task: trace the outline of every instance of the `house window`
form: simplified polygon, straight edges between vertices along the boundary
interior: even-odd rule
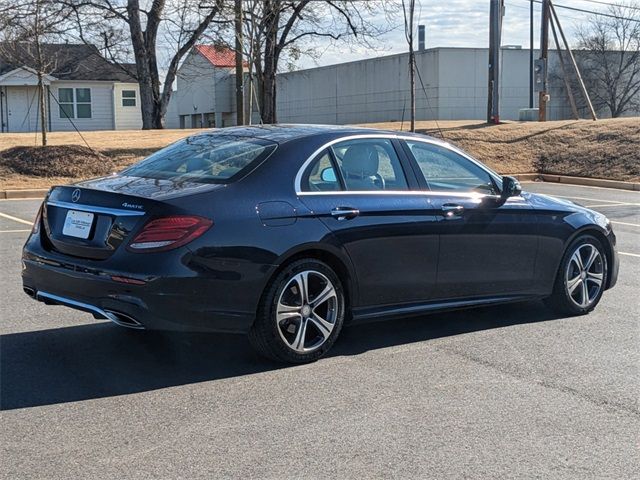
[[[135,107],[136,105],[136,91],[134,90],[123,90],[122,93],[122,106],[125,107]]]
[[[58,91],[59,108],[60,118],[75,118],[74,111],[74,93],[72,88],[60,88]]]
[[[60,118],[78,118],[80,119],[92,117],[91,100],[91,88],[59,88],[58,92],[59,112]]]
[[[75,88],[76,96],[76,108],[77,118],[91,118],[92,114],[91,109],[91,90],[88,88]]]

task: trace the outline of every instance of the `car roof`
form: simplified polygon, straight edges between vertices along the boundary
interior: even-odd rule
[[[224,135],[253,138],[258,138],[275,142],[279,144],[306,137],[318,135],[326,135],[338,137],[349,135],[368,134],[400,135],[405,136],[415,136],[423,139],[426,137],[438,142],[438,140],[424,135],[407,132],[352,126],[330,125],[302,124],[268,124],[264,125],[240,126],[207,130],[195,135]]]

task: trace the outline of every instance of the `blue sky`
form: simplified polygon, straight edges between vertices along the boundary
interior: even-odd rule
[[[416,0],[416,11],[417,23],[426,25],[426,48],[447,46],[460,47],[488,47],[489,23],[489,10],[490,0]],[[301,59],[298,68],[307,68],[316,65],[325,65],[406,51],[407,47],[400,13],[397,19],[398,28],[381,37],[375,51],[362,47],[351,48],[335,46],[324,45],[325,51],[319,60]],[[505,0],[505,16],[503,26],[503,45],[521,45],[527,49],[529,45],[529,0]],[[588,20],[591,15],[557,8],[562,24],[571,38],[576,25]],[[568,5],[589,10],[606,11],[606,6],[582,0],[556,0],[555,5]],[[535,46],[539,44],[540,14],[540,4],[534,3],[534,18]],[[607,3],[619,3],[623,0],[597,0]]]

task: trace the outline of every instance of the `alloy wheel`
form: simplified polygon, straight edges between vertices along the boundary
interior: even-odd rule
[[[587,308],[596,301],[602,288],[605,274],[605,263],[601,254],[595,245],[586,243],[577,247],[568,262],[565,277],[565,286],[571,300],[580,308]]]
[[[317,350],[327,341],[334,328],[338,313],[338,294],[334,285],[324,274],[314,270],[307,270],[298,273],[288,280],[278,299],[276,310],[276,316],[277,328],[281,338],[289,348],[298,353],[307,353]]]

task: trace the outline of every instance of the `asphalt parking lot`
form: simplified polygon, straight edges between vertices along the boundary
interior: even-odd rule
[[[347,328],[329,357],[307,366],[285,367],[258,359],[243,337],[222,335],[168,335],[130,331],[63,307],[46,307],[23,295],[20,278],[20,250],[40,201],[28,200],[0,201],[0,389],[2,458],[0,469],[3,478],[435,478],[518,478],[627,479],[640,477],[640,193],[554,184],[525,183],[526,190],[563,196],[609,215],[617,234],[621,263],[619,283],[589,316],[561,319],[538,302],[479,309]]]

